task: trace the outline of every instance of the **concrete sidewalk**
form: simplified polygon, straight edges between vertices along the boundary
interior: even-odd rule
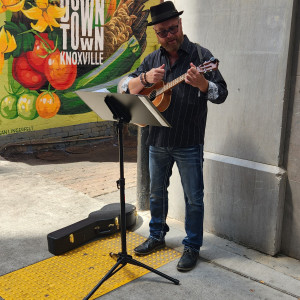
[[[90,212],[97,210],[107,203],[119,202],[119,192],[115,184],[119,171],[117,162],[106,161],[102,162],[90,160],[89,161],[47,162],[34,163],[30,160],[15,163],[0,157],[0,180],[1,184],[0,195],[1,207],[0,220],[1,224],[0,239],[0,276],[53,256],[48,251],[46,237],[48,233],[86,218]],[[272,257],[215,236],[209,233],[205,233],[203,246],[201,250],[198,265],[195,269],[187,273],[177,272],[176,267],[177,261],[170,262],[159,269],[161,271],[180,280],[179,287],[173,284],[155,274],[150,273],[123,286],[101,297],[101,299],[233,299],[295,299],[300,298],[300,262],[285,256]],[[167,246],[182,252],[181,240],[184,236],[184,228],[182,223],[172,219],[167,219],[171,229],[166,238]],[[126,202],[135,204],[136,196],[135,177],[136,163],[132,161],[125,164],[126,191]],[[149,211],[139,212],[138,222],[134,230],[140,235],[148,236]],[[98,188],[98,184],[87,186],[96,178],[106,176],[108,189]],[[70,177],[63,177],[66,173]]]

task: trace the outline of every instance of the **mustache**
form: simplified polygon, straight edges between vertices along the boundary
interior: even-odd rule
[[[167,41],[168,42],[176,40],[177,41],[179,39],[175,38],[168,38]]]

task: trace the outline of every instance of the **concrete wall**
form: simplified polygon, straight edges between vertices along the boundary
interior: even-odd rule
[[[280,250],[283,209],[285,195],[286,173],[282,167],[288,97],[287,89],[289,80],[288,62],[290,49],[293,12],[295,5],[293,0],[254,0],[250,1],[224,0],[207,1],[203,0],[189,0],[188,7],[183,0],[174,0],[177,10],[185,10],[182,16],[184,31],[191,40],[199,43],[211,50],[215,57],[220,59],[220,70],[228,84],[229,94],[227,101],[221,105],[209,104],[209,109],[205,142],[205,203],[206,207],[205,220],[205,230],[224,236],[272,255]],[[178,197],[182,191],[178,187],[179,178],[175,166],[170,188],[171,216],[183,220],[181,203],[184,197]]]
[[[296,15],[297,22],[296,26],[294,55],[292,58],[292,69],[291,92],[290,96],[291,100],[289,107],[288,114],[287,136],[285,153],[286,157],[285,165],[287,166],[287,171],[288,177],[285,202],[284,219],[283,223],[282,242],[282,252],[290,256],[300,259],[300,171],[300,108],[300,52],[299,48],[300,32],[300,6],[298,3],[297,16]]]

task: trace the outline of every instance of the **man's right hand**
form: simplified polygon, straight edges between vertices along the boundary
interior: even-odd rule
[[[154,84],[162,80],[164,76],[165,70],[165,64],[164,64],[157,68],[152,68],[150,71],[146,72],[146,78],[148,83]],[[138,94],[144,87],[144,86],[141,82],[139,75],[138,77],[134,78],[131,79],[128,84],[129,90],[131,94]]]
[[[165,72],[165,64],[164,64],[157,68],[152,68],[150,71],[146,72],[146,76],[147,82],[152,83],[156,83],[162,80],[163,80]]]

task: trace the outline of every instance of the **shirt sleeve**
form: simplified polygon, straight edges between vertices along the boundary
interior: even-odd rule
[[[219,95],[218,90],[218,88],[216,84],[210,81],[209,80],[209,84],[207,96],[208,100],[212,101],[218,99]]]
[[[149,67],[147,67],[147,57],[146,57],[141,64],[135,71],[128,75],[128,76],[127,80],[124,81],[121,87],[122,91],[124,91],[126,93],[130,93],[128,86],[130,80],[139,76],[141,73],[149,71]]]
[[[200,92],[199,96],[203,96],[208,100],[213,103],[218,104],[223,103],[226,99],[228,95],[227,85],[219,69],[213,70],[215,71],[205,73],[204,75],[207,80],[208,80],[209,84],[208,90],[205,94]],[[203,61],[207,61],[213,56],[211,52],[207,49],[203,48],[202,47]]]
[[[128,85],[130,80],[135,77],[131,76],[128,76],[122,83],[120,87],[122,93],[123,92],[128,93],[129,91]]]
[[[213,103],[218,104],[223,103],[226,99],[228,94],[227,85],[221,74],[219,70],[217,70],[204,75],[209,82],[208,92],[206,93],[207,99]]]

